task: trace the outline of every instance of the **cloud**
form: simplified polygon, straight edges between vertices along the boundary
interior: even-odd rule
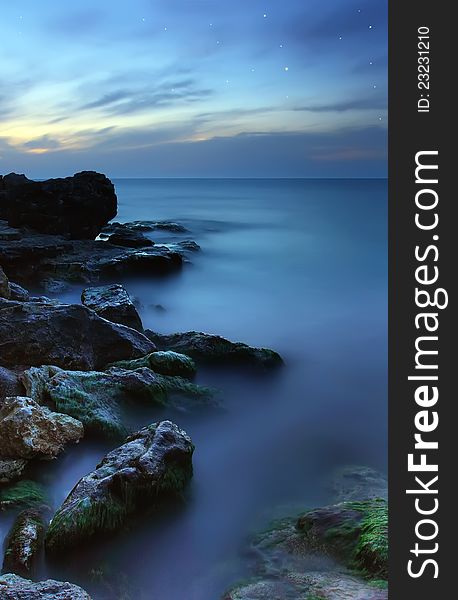
[[[53,138],[48,135],[44,135],[40,137],[29,141],[22,144],[26,151],[35,151],[46,152],[56,150],[60,148],[61,144],[57,139]]]
[[[377,96],[379,97],[355,98],[332,103],[324,104],[307,105],[295,108],[294,111],[303,111],[316,113],[331,112],[336,112],[340,113],[355,110],[387,110],[387,101],[386,97]]]

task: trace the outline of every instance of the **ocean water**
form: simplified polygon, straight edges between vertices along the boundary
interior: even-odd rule
[[[277,349],[285,359],[285,368],[273,374],[248,374],[226,369],[200,369],[198,382],[219,388],[224,411],[137,410],[130,415],[132,428],[159,419],[170,418],[188,432],[196,445],[194,460],[195,474],[185,502],[153,518],[142,519],[120,535],[96,544],[61,563],[42,562],[39,575],[62,578],[84,585],[96,600],[217,600],[230,585],[247,574],[244,553],[247,536],[275,516],[321,505],[329,500],[325,480],[335,467],[348,464],[368,465],[386,471],[387,435],[387,184],[385,180],[119,180],[115,181],[119,202],[118,221],[147,220],[171,220],[184,224],[190,231],[177,239],[193,239],[202,247],[179,274],[159,279],[125,281],[128,290],[140,303],[144,326],[165,333],[192,329],[220,334],[234,340]],[[38,475],[49,487],[53,502],[58,505],[81,476],[90,471],[109,448],[109,444],[82,443]],[[150,234],[158,242],[170,239],[170,233]],[[67,298],[76,300],[81,289],[74,289]]]

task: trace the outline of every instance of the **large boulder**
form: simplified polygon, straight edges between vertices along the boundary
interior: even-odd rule
[[[114,284],[105,286],[88,288],[83,290],[81,298],[83,304],[94,311],[100,316],[110,321],[130,327],[139,331],[143,331],[143,327],[141,319],[126,289],[121,284]]]
[[[208,404],[211,396],[211,390],[188,382],[180,377],[164,377],[145,367],[132,370],[117,368],[112,368],[105,372],[89,371],[66,371],[52,366],[32,367],[23,374],[23,378],[27,393],[39,403],[51,404],[57,411],[73,416],[82,422],[87,433],[98,434],[106,436],[125,436],[127,432],[123,422],[123,415],[127,406],[140,403],[159,407],[169,403],[178,404],[178,400],[174,400],[175,396],[183,396],[193,399],[193,403],[199,405],[199,400]]]
[[[125,523],[129,517],[140,511],[153,509],[167,498],[180,497],[192,476],[192,456],[194,448],[191,440],[185,432],[169,421],[148,426],[128,438],[125,444],[110,452],[94,470],[78,482],[52,520],[46,536],[46,549],[52,553],[62,553],[78,545],[102,534],[119,530]]]
[[[117,213],[117,199],[114,187],[110,180],[104,175],[94,172],[86,171],[64,179],[51,179],[41,182],[26,182],[6,189],[6,213],[9,225],[13,227],[21,227],[26,226],[43,233],[58,234],[67,234],[76,239],[95,239],[102,229]]]
[[[61,582],[53,580],[49,580],[38,582],[34,582],[13,574],[0,575],[0,597],[4,600],[91,600],[91,598],[82,588],[67,582]]]
[[[84,431],[81,422],[67,415],[51,412],[47,407],[41,406],[29,397],[10,397],[5,399],[0,410],[0,459],[30,459],[34,458],[45,459],[53,459],[61,452],[68,443],[76,443],[83,437]]]
[[[3,571],[18,574],[16,575],[27,576],[31,575],[34,569],[37,557],[42,545],[44,538],[45,525],[42,513],[38,510],[30,509],[22,512],[18,515],[7,537],[6,544],[6,548],[3,565]]]
[[[109,322],[84,306],[63,304],[56,302],[44,302],[32,301],[24,303],[4,300],[0,300],[0,337],[2,344],[1,363],[7,366],[21,365],[32,366],[51,364],[64,368],[89,370],[98,369],[109,363],[143,356],[155,350],[155,345],[143,335],[137,331],[121,325]]]
[[[249,366],[259,366],[270,369],[281,366],[284,362],[278,353],[269,349],[252,347],[240,342],[232,342],[220,336],[193,331],[164,335],[146,330],[145,335],[154,342],[159,350],[170,350],[190,356],[197,362]]]

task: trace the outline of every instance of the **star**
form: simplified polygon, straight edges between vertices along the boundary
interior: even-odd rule
[[[372,65],[373,65],[373,61],[369,61],[369,64]]]
[[[376,89],[377,87],[376,83],[375,85],[374,83],[373,88]]]
[[[263,15],[264,18],[267,18],[268,15],[265,13]]]
[[[374,27],[371,25],[369,25],[368,28],[371,29]]]
[[[339,40],[342,40],[342,36],[339,36]]]
[[[287,66],[285,66],[284,69],[284,71],[289,71],[289,67]]]
[[[279,47],[282,48],[283,48],[283,44],[280,44]]]

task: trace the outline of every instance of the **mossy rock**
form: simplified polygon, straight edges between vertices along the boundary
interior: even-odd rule
[[[27,480],[22,480],[6,487],[0,488],[0,509],[4,510],[16,508],[29,508],[48,504],[48,497],[45,488],[40,484],[36,482]]]
[[[359,502],[347,502],[307,512],[298,519],[297,526],[298,530],[302,532],[311,546],[329,553],[341,560],[349,567],[357,569],[374,577],[387,578],[388,550],[388,509],[387,502],[383,499],[372,499]]]
[[[6,548],[3,566],[4,571],[13,573],[23,576],[28,576],[33,572],[38,552],[40,551],[44,538],[45,527],[43,517],[40,511],[32,509],[21,512],[16,519],[7,537]]]
[[[172,351],[157,351],[138,359],[125,361],[121,361],[109,366],[113,366],[125,369],[137,369],[141,367],[148,367],[156,373],[167,376],[177,376],[189,379],[195,376],[196,372],[196,366],[193,360],[188,356]]]

